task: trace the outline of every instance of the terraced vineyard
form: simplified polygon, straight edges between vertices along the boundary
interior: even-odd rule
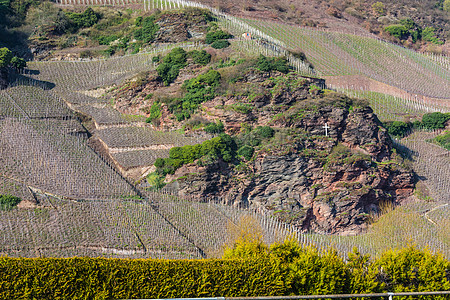
[[[446,203],[450,203],[450,151],[431,143],[426,142],[436,137],[437,133],[433,132],[424,132],[418,131],[412,133],[407,137],[397,142],[407,151],[412,158],[416,173],[426,182],[430,189],[433,198],[438,199]]]
[[[431,112],[438,111],[443,113],[450,112],[450,108],[437,101],[423,101],[411,97],[405,98],[389,95],[368,90],[357,90],[351,89],[347,86],[343,88],[331,85],[327,85],[327,88],[340,92],[354,98],[364,99],[367,100],[371,107],[377,115],[380,120],[384,121],[398,121],[413,120],[415,119],[420,120],[423,115]]]
[[[450,74],[447,68],[437,62],[432,58],[398,46],[372,38],[345,34],[321,31],[312,29],[269,22],[264,22],[253,20],[243,20],[259,30],[284,42],[289,48],[303,50],[321,76],[363,75],[381,82],[398,87],[412,93],[424,95],[429,97],[450,99]]]
[[[96,153],[86,145],[86,138],[68,134],[58,127],[64,124],[53,121],[39,121],[11,118],[2,118],[0,122],[0,162],[3,167],[2,174],[6,177],[14,179],[53,194],[76,199],[114,197],[136,195],[133,190],[111,167],[104,163]]]

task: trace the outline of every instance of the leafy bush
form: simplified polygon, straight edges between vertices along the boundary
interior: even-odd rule
[[[13,67],[18,70],[22,70],[27,66],[27,62],[22,58],[20,58],[16,56],[14,56],[11,60],[10,62],[12,66]]]
[[[450,151],[450,132],[446,132],[444,135],[440,135],[435,138],[435,141],[440,145],[446,149]]]
[[[159,27],[154,21],[154,16],[151,16],[140,19],[139,23],[138,21],[135,23],[142,27],[135,30],[134,35],[135,39],[142,42],[147,43],[151,42],[155,37],[156,33],[159,29]]]
[[[386,129],[387,129],[389,134],[396,136],[401,136],[401,137],[405,136],[408,130],[410,129],[411,125],[412,124],[400,121],[395,121],[391,122],[386,122],[384,125]]]
[[[149,112],[149,116],[146,120],[147,123],[153,123],[161,117],[161,104],[158,102],[154,102],[151,107]]]
[[[338,294],[343,294],[346,292],[349,285],[348,278],[349,278],[344,261],[335,251],[331,250],[325,253],[320,254],[317,249],[310,248],[300,254],[290,266],[290,270],[292,278],[292,289],[296,295]]]
[[[445,127],[445,123],[450,119],[450,113],[446,113],[434,112],[435,113],[430,113],[423,115],[422,120],[422,126],[428,129],[441,129]]]
[[[227,245],[222,256],[223,259],[233,259],[252,260],[265,259],[269,258],[269,247],[264,243],[263,236],[263,230],[258,220],[251,216],[242,216],[239,220],[236,226],[229,227],[228,229],[232,244],[233,245]]]
[[[211,45],[212,48],[217,49],[221,49],[226,48],[230,46],[230,43],[226,40],[216,40],[218,41],[214,41]]]
[[[179,66],[167,64],[168,63],[163,63],[158,66],[156,70],[158,74],[161,78],[166,86],[173,82],[178,76],[180,70]]]
[[[240,148],[239,149],[237,153],[238,155],[243,157],[247,160],[250,160],[252,157],[254,152],[254,148],[253,147],[248,145],[245,145]]]
[[[393,36],[397,37],[399,39],[404,39],[407,37],[408,33],[408,29],[403,25],[397,24],[393,24],[395,25],[391,25],[384,28],[385,31]]]
[[[450,269],[450,265],[449,261],[444,259],[442,255],[430,253],[428,250],[421,251],[413,247],[409,247],[399,250],[389,250],[382,254],[380,258],[375,261],[375,265],[382,269],[381,280],[391,292],[402,292],[448,290],[450,289],[450,283],[447,277]]]
[[[182,165],[191,163],[205,156],[209,156],[211,159],[216,160],[220,158],[227,162],[231,162],[235,158],[236,152],[236,145],[233,139],[228,134],[221,134],[219,136],[206,141],[200,144],[192,145],[188,145],[181,147],[174,147],[169,150],[169,158],[163,159],[157,159],[154,164],[160,174],[164,175],[169,174],[173,174],[175,170],[182,166]]]
[[[443,10],[446,11],[450,12],[450,0],[445,0],[443,3]]]
[[[108,45],[112,42],[118,39],[119,37],[116,35],[105,36],[101,35],[96,38],[98,41],[100,45]]]
[[[212,44],[214,42],[219,40],[223,40],[228,39],[232,37],[232,35],[222,30],[213,30],[215,31],[211,31],[206,34],[205,42],[208,44]]]
[[[346,267],[350,275],[349,282],[349,293],[355,294],[366,293],[381,293],[385,287],[384,283],[378,281],[379,271],[378,269],[372,262],[369,255],[364,255],[360,254],[356,247],[355,247],[351,253],[349,253]]]
[[[272,138],[274,135],[274,130],[268,126],[259,126],[253,130],[247,131],[249,132],[242,133],[235,138],[237,144],[239,148],[241,148],[246,145],[254,147],[260,145],[263,140]]]
[[[289,70],[289,66],[287,62],[286,58],[282,57],[273,58],[269,58],[262,55],[260,55],[257,61],[256,68],[262,71],[267,72],[274,70],[276,70],[283,73],[287,73]]]
[[[435,44],[439,44],[440,45],[444,43],[436,37],[435,32],[435,28],[431,27],[426,27],[422,32],[422,40],[431,42]]]
[[[266,138],[270,138],[274,136],[275,131],[269,126],[258,126],[254,131],[254,133],[257,137],[265,139]]]
[[[8,3],[9,3],[9,7],[12,13],[16,17],[20,19],[25,19],[26,16],[29,8],[33,6],[37,6],[40,2],[39,0],[10,0],[3,4],[4,7]]]
[[[164,180],[164,176],[156,172],[153,172],[148,175],[146,179],[152,190],[158,190],[164,187],[165,185]]]
[[[82,13],[80,13],[66,12],[66,15],[74,25],[75,29],[84,28],[90,27],[94,25],[99,21],[100,17],[89,7]]]
[[[231,161],[234,157],[235,146],[234,142],[231,137],[225,134],[221,134],[221,135],[210,140],[205,141],[201,144],[192,145],[188,145],[181,147],[175,147],[170,149],[169,154],[169,158],[179,160],[184,164],[191,163],[200,158],[207,155],[215,159],[221,158],[227,161]],[[233,155],[230,157],[229,155]]]
[[[13,208],[22,201],[21,200],[21,199],[17,197],[10,195],[0,195],[0,210],[9,210]]]
[[[186,66],[187,56],[187,54],[185,50],[179,47],[172,49],[172,51],[165,56],[163,60],[164,63],[172,65],[176,65],[180,67],[181,68],[185,66]]]
[[[202,65],[207,65],[211,60],[211,55],[204,50],[198,51],[200,50],[193,50],[188,53],[189,56],[193,59],[194,63]]]
[[[372,9],[375,14],[380,16],[384,15],[386,11],[385,6],[382,2],[378,1],[378,2],[372,4]]]
[[[214,134],[215,133],[220,133],[224,132],[224,125],[220,120],[216,123],[209,123],[205,126],[204,131],[208,133]]]
[[[400,24],[404,26],[408,31],[408,32],[411,37],[413,42],[415,42],[420,39],[422,38],[422,28],[418,25],[410,18],[407,18],[400,20]]]
[[[185,50],[181,48],[174,48],[170,53],[163,58],[163,62],[156,68],[158,74],[163,81],[165,85],[168,85],[174,81],[178,76],[180,69],[186,66],[187,54]]]
[[[7,67],[11,61],[11,60],[13,57],[12,53],[8,48],[4,47],[5,48],[0,48],[0,67]]]
[[[219,83],[221,77],[220,73],[214,70],[210,70],[206,73],[191,79],[184,82],[182,87],[186,90],[185,96],[177,101],[174,101],[168,106],[172,113],[174,113],[178,121],[190,118],[190,116],[198,107],[201,103],[212,100],[215,96],[214,89]]]

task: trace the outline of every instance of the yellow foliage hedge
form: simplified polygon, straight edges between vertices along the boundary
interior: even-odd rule
[[[283,279],[285,273],[279,269],[279,264],[274,260],[159,260],[145,259],[139,260],[92,258],[71,258],[67,259],[55,258],[15,258],[1,257],[0,262],[0,299],[122,299],[145,298],[168,298],[234,296],[279,295],[287,294]]]

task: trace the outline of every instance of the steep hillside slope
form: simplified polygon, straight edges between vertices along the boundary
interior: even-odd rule
[[[450,15],[448,11],[443,10],[443,1],[430,0],[417,2],[418,1],[403,0],[394,2],[370,0],[360,1],[323,1],[319,0],[307,1],[294,1],[284,0],[280,1],[262,0],[245,1],[237,5],[231,1],[200,0],[199,2],[222,10],[236,16],[264,21],[272,21],[326,29],[334,31],[352,34],[365,35],[371,33],[401,44],[400,40],[390,35],[384,30],[387,25],[399,24],[401,20],[410,19],[422,28],[434,27],[436,36],[445,42],[449,39],[450,27]],[[448,44],[444,47],[421,38],[418,42],[402,42],[407,46],[417,49],[437,51],[449,54]]]

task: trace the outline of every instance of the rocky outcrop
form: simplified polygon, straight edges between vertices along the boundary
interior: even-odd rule
[[[208,26],[204,14],[198,13],[191,14],[187,13],[174,13],[162,15],[156,22],[160,27],[155,39],[155,42],[160,43],[176,43],[186,41],[190,39],[199,39],[204,38]]]
[[[310,111],[305,111],[301,118],[287,121],[285,125],[295,129],[288,138],[289,142],[275,142],[258,151],[253,160],[237,167],[220,162],[200,167],[193,164],[179,169],[168,181],[181,178],[171,184],[179,189],[180,194],[198,195],[202,197],[219,196],[226,199],[229,204],[256,209],[270,213],[302,230],[330,234],[354,234],[366,229],[371,215],[377,215],[381,203],[386,202],[393,203],[400,202],[411,194],[414,186],[414,177],[412,172],[405,169],[395,160],[390,139],[371,109],[367,107],[337,106],[328,104]],[[323,123],[330,126],[328,137],[324,135]]]
[[[232,89],[217,95],[213,100],[201,103],[202,107],[193,115],[204,124],[205,120],[213,122],[219,120],[223,122],[227,133],[237,134],[250,128],[269,125],[277,131],[275,137],[254,149],[255,153],[250,161],[238,159],[233,163],[218,161],[185,165],[166,177],[166,182],[181,195],[195,196],[199,199],[218,197],[226,200],[231,205],[247,207],[268,213],[303,230],[329,234],[353,234],[365,229],[371,217],[379,212],[381,203],[385,202],[392,203],[400,202],[411,194],[414,186],[414,173],[403,168],[392,150],[392,143],[386,131],[370,107],[365,103],[334,92],[321,90],[323,80],[299,77],[294,74],[287,75],[275,72],[262,72],[251,68],[238,74]],[[163,88],[156,86],[156,78],[147,81],[142,90],[134,88],[129,90],[121,89],[123,104],[134,105],[129,100],[137,97],[125,93],[139,93],[142,97],[157,88],[168,95],[178,83]],[[163,103],[159,128],[180,128],[183,123],[177,121]],[[120,109],[126,111],[125,105]],[[123,105],[118,101],[116,106]]]
[[[163,82],[158,78],[156,74],[142,74],[134,78],[123,87],[110,93],[115,101],[114,108],[120,112],[126,114],[141,114],[150,108],[153,102],[152,95],[156,90],[163,87]]]

